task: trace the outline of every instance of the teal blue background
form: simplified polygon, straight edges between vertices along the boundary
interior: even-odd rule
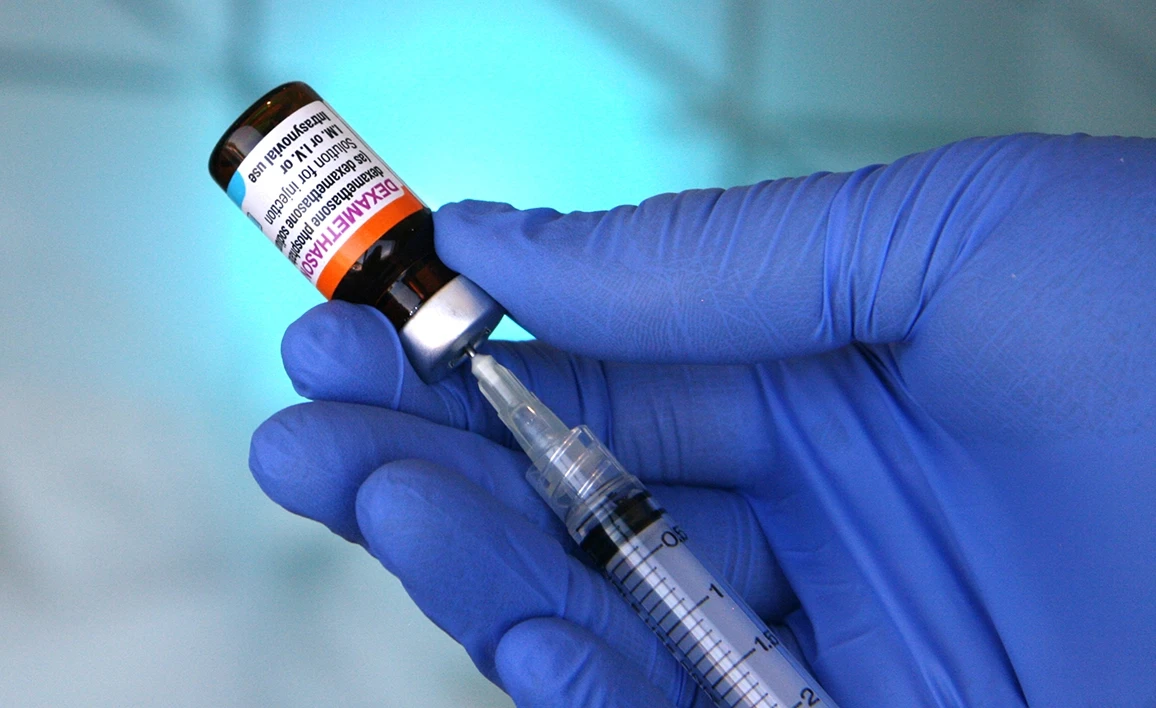
[[[429,204],[476,197],[565,210],[607,208],[661,192],[858,167],[968,136],[1030,130],[1156,136],[1156,21],[1148,3],[827,3],[559,0],[308,3],[9,0],[0,12],[0,358],[0,705],[509,705],[501,693],[476,675],[462,651],[420,615],[397,583],[360,551],[265,500],[247,471],[248,435],[270,413],[297,400],[280,367],[278,345],[285,326],[321,298],[246,220],[206,173],[207,155],[222,130],[257,96],[283,80],[310,82]]]

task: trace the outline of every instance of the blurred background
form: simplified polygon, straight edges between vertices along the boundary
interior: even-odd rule
[[[207,155],[224,128],[260,94],[288,79],[309,81],[431,206],[468,197],[571,210],[602,209],[662,192],[863,166],[973,135],[1028,131],[1156,136],[1156,12],[1152,2],[796,3],[744,0],[378,0],[325,4],[298,0],[4,0],[0,13],[0,259],[0,705],[313,706],[509,706],[509,700],[475,672],[463,651],[422,616],[395,581],[364,553],[266,501],[247,471],[248,435],[268,414],[297,400],[281,368],[278,349],[284,327],[321,298],[242,216],[207,175]]]

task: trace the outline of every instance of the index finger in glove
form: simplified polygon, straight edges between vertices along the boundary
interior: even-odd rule
[[[667,194],[603,212],[562,214],[550,209],[517,210],[509,205],[471,201],[446,205],[435,214],[437,251],[446,264],[469,277],[493,296],[534,336],[567,351],[612,361],[708,363],[746,363],[826,351],[852,342],[883,343],[905,339],[935,292],[977,242],[1015,203],[1020,190],[1017,172],[1042,136],[970,140],[854,172],[769,181],[751,186]]]

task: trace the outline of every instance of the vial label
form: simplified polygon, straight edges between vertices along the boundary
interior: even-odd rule
[[[315,101],[295,111],[260,140],[244,159],[229,182],[227,194],[300,271],[329,299],[345,273],[367,248],[401,220],[423,208],[423,203],[324,101]]]

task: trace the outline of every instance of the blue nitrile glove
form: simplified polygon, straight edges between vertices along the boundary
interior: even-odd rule
[[[540,342],[487,347],[570,425],[586,422],[651,489],[701,551],[772,625],[783,626],[824,687],[843,706],[1156,705],[1156,141],[1070,137],[1016,136],[963,142],[862,171],[655,197],[636,207],[567,215],[471,201],[447,206],[436,215],[438,253],[500,301]],[[254,435],[251,464],[260,485],[278,502],[369,548],[435,622],[463,644],[482,672],[526,706],[706,705],[690,680],[605,580],[571,554],[574,545],[522,477],[528,466],[466,373],[428,387],[411,370],[386,319],[369,308],[335,302],[319,306],[290,328],[284,343],[285,365],[299,393],[317,401],[280,411]]]

